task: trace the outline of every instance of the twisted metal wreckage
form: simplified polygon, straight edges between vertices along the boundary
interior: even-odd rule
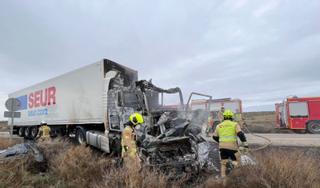
[[[184,105],[182,92],[179,87],[168,89],[162,89],[145,80],[136,81],[135,87],[130,87],[125,89],[120,87],[113,87],[117,90],[122,90],[123,95],[120,101],[124,101],[124,106],[129,107],[142,112],[145,117],[146,123],[140,126],[136,127],[137,144],[139,149],[139,156],[144,166],[149,167],[154,167],[162,169],[167,172],[178,172],[174,174],[183,174],[179,172],[185,172],[194,174],[199,173],[204,170],[215,174],[219,174],[220,164],[220,160],[218,146],[217,144],[210,142],[203,138],[201,133],[203,125],[207,123],[208,112],[202,110],[190,111],[188,107],[193,94],[211,98],[210,96],[197,93],[192,93],[189,98],[188,103]],[[180,100],[179,105],[173,107],[163,105],[163,99],[165,94],[178,94]],[[128,116],[132,111],[129,110],[124,112]],[[115,93],[118,91],[111,90],[108,92]],[[159,100],[162,103],[159,105]]]

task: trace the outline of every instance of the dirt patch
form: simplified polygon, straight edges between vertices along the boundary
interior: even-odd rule
[[[6,121],[0,121],[0,132],[8,132],[9,131],[8,122]]]
[[[17,139],[3,138],[0,137],[0,150],[3,149],[5,149],[14,145],[22,142],[22,141],[21,139]]]
[[[275,112],[246,112],[248,113],[244,113],[243,116],[245,122],[248,128],[251,132],[258,133],[293,133],[293,131],[291,130],[286,130],[274,128],[276,127],[276,116]]]

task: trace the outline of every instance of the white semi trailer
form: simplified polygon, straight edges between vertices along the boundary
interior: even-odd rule
[[[122,86],[129,87],[134,84],[138,77],[137,71],[121,65],[106,59],[100,61],[51,79],[18,91],[9,94],[9,98],[16,98],[20,101],[21,105],[19,112],[21,112],[21,118],[16,118],[14,122],[14,132],[26,138],[35,138],[41,121],[45,121],[56,135],[63,134],[75,135],[79,143],[86,142],[99,148],[106,152],[110,152],[109,141],[109,137],[119,137],[118,133],[121,131],[123,124],[127,119],[128,113],[122,116],[116,110],[117,100],[117,92],[109,93],[110,88],[118,84]],[[113,110],[107,107],[114,106]],[[111,102],[108,105],[108,98]],[[114,121],[107,121],[111,118]]]
[[[177,172],[182,171],[193,174],[198,174],[201,169],[219,165],[219,156],[218,147],[207,142],[201,135],[201,127],[207,120],[208,112],[200,110],[190,111],[188,107],[193,95],[199,95],[212,100],[211,96],[193,92],[190,96],[188,102],[184,105],[182,93],[179,88],[163,89],[155,86],[150,81],[142,80],[138,81],[138,72],[106,59],[98,62],[10,94],[9,98],[17,98],[20,102],[21,118],[15,119],[14,127],[15,133],[28,139],[36,138],[41,121],[45,121],[50,127],[54,135],[74,136],[80,144],[86,143],[109,153],[121,154],[121,132],[130,115],[135,111],[143,114],[145,123],[135,128],[136,136],[140,159],[146,166],[173,169]],[[164,105],[165,97],[173,94],[179,97],[174,106]],[[217,174],[219,169],[215,167],[210,170],[216,169]],[[213,155],[215,160],[211,159]]]

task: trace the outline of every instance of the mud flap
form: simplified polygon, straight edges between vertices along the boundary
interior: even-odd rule
[[[107,136],[103,137],[101,137],[101,150],[107,153],[110,153],[109,141],[109,137]]]

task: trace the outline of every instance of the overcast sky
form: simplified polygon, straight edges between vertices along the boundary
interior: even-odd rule
[[[194,91],[212,94],[214,98],[230,97],[243,99],[245,110],[273,110],[275,103],[290,95],[307,96],[320,96],[320,0],[280,0],[252,1],[242,0],[228,1],[206,0],[181,1],[167,0],[156,1],[110,0],[106,1],[87,0],[0,0],[0,76],[1,80],[0,91],[0,112],[4,111],[4,103],[8,94],[14,91],[94,62],[103,58],[107,58],[138,70],[140,79],[152,79],[155,84],[164,87],[180,86],[185,94]]]

